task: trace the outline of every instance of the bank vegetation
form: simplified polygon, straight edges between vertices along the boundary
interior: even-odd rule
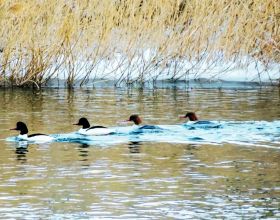
[[[160,78],[165,78],[173,81],[187,79],[190,75],[194,76],[203,68],[210,69],[226,63],[228,67],[220,69],[220,73],[225,73],[234,65],[246,66],[251,61],[266,67],[258,73],[269,72],[271,66],[280,65],[280,33],[279,29],[280,17],[280,1],[270,0],[173,0],[92,0],[66,1],[50,0],[46,1],[36,0],[15,1],[11,0],[0,0],[0,84],[8,86],[44,86],[50,80],[56,78],[65,78],[67,86],[71,87],[78,82],[82,86],[90,80],[105,79],[114,80],[115,85],[126,84],[153,82]]]

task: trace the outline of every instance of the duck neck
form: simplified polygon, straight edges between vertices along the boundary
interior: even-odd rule
[[[87,123],[84,123],[82,128],[85,129],[91,128],[90,127],[90,126],[89,122],[85,122]]]
[[[26,128],[20,130],[20,135],[27,135],[28,131],[28,129]]]

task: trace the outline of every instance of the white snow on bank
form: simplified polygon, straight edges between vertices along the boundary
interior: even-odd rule
[[[113,55],[109,58],[101,58],[94,63],[90,61],[86,62],[86,63],[82,60],[77,61],[74,67],[75,77],[77,79],[83,79],[87,74],[89,79],[99,79],[116,80],[133,81],[137,79],[143,79],[143,81],[156,80],[167,80],[172,79],[185,80],[204,79],[210,81],[256,82],[261,84],[264,83],[279,83],[280,75],[280,63],[272,63],[265,65],[261,62],[249,57],[244,57],[242,62],[234,62],[217,61],[208,61],[206,56],[205,60],[195,61],[197,60],[191,61],[181,59],[160,59],[154,51],[154,54],[151,50],[130,58],[119,53]],[[70,70],[66,66],[62,65],[55,76],[64,81],[69,75]]]
[[[142,50],[132,56],[122,53],[114,53],[107,56],[91,59],[80,58],[76,61],[70,60],[62,56],[55,59],[42,75],[45,78],[58,79],[64,81],[71,80],[76,83],[85,85],[88,82],[93,82],[99,80],[130,83],[135,82],[155,82],[161,80],[183,80],[190,81],[199,79],[202,82],[213,82],[224,83],[222,81],[267,84],[280,84],[280,63],[271,62],[266,64],[251,57],[236,58],[237,61],[225,61],[222,55],[218,54],[215,60],[206,56],[198,59],[189,60],[185,58],[169,58],[165,55],[161,57],[156,51],[150,50]],[[18,72],[17,61],[11,62],[6,71],[8,78],[8,74],[17,71],[17,76],[25,78],[28,74],[25,70]]]

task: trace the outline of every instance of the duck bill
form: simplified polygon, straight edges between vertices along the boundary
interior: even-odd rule
[[[184,115],[179,115],[180,120],[181,119],[185,119],[187,117]]]
[[[8,129],[11,130],[17,130],[17,128],[10,128],[12,129]]]
[[[79,125],[79,123],[75,123],[72,125]]]
[[[127,124],[132,121],[128,120],[122,120],[124,121],[119,121],[116,123],[121,124]]]

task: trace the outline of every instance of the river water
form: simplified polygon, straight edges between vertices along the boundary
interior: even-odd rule
[[[0,89],[0,144],[1,148],[0,161],[0,218],[7,219],[87,219],[91,218],[140,219],[239,219],[280,218],[280,95],[279,90],[270,88],[242,90],[226,89],[195,89],[189,90],[172,88],[153,90],[131,90],[107,88],[70,90],[64,89],[44,89],[40,92],[21,89]],[[117,130],[117,134],[79,139],[75,139],[78,127],[73,125],[81,117],[87,117],[92,124],[109,126]],[[53,142],[41,144],[35,143],[22,143],[14,138],[18,133],[9,129],[15,127],[16,121],[24,121],[28,126],[30,133],[40,132],[50,134],[57,139]],[[188,111],[196,111],[200,119],[209,121],[218,126],[210,127],[198,126],[180,119],[177,116]],[[143,124],[157,125],[156,129],[143,129],[130,125],[118,124],[122,120],[126,120],[133,112],[142,116]]]

